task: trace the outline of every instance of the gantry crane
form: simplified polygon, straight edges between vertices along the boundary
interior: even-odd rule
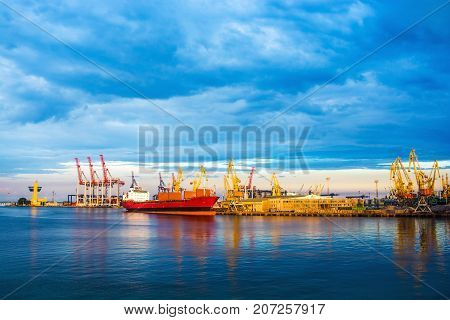
[[[278,179],[275,173],[273,173],[272,176],[271,180],[272,190],[272,195],[273,197],[277,197],[281,196],[281,187],[279,183]]]
[[[81,205],[84,206],[86,205],[87,193],[87,185],[89,184],[88,180],[85,175],[81,168],[78,158],[75,158],[76,165],[78,177],[78,181],[76,189],[76,204],[77,206]],[[84,189],[83,195],[84,196],[80,197],[80,192],[79,187],[83,185]]]
[[[225,194],[224,196],[225,200],[230,200],[230,196],[232,196],[231,190],[232,192],[232,188],[229,182],[229,179],[227,175],[224,175],[223,178]]]
[[[172,174],[172,191],[175,192],[180,192],[181,190],[181,183],[183,179],[183,175],[181,167],[179,165],[178,169],[176,179],[174,174]]]
[[[400,157],[397,157],[391,165],[390,170],[390,179],[392,184],[391,193],[394,197],[400,200],[407,199],[411,199],[415,197],[413,183],[409,175],[402,162]]]
[[[444,199],[448,200],[450,191],[449,189],[449,185],[448,174],[446,173],[444,178],[444,175],[441,175],[442,189],[442,195],[441,195]]]
[[[88,194],[89,192],[88,199],[88,205],[91,206],[93,205],[93,200],[95,196],[95,187],[97,184],[97,180],[96,182],[94,170],[91,157],[89,156],[87,157],[88,161],[90,175],[89,188]]]
[[[208,180],[206,176],[206,170],[203,165],[201,165],[199,170],[200,171],[195,174],[194,179],[191,183],[193,186],[193,191],[197,191],[203,183],[205,185]]]
[[[441,176],[439,168],[439,164],[437,160],[435,160],[432,167],[431,172],[428,179],[426,181],[426,188],[432,193],[430,194],[434,194],[435,190],[435,183],[438,178],[441,178]]]
[[[161,172],[159,172],[159,179],[158,192],[168,192],[169,190],[169,188],[167,188],[165,183],[162,177]]]
[[[230,160],[227,166],[227,172],[225,176],[224,177],[224,185],[226,197],[227,200],[237,199],[242,197],[243,196],[243,192],[242,191],[243,187],[239,185],[241,181],[238,177],[234,169],[234,165],[233,160]]]
[[[419,196],[429,196],[433,193],[429,191],[426,186],[426,181],[428,178],[424,172],[421,168],[416,154],[414,149],[412,149],[409,155],[408,173],[409,171],[410,173],[412,167],[418,188],[418,192]]]
[[[252,167],[250,172],[249,175],[246,187],[245,188],[246,196],[252,198],[254,197],[253,182],[253,177],[255,169],[256,168]]]
[[[409,156],[409,162],[408,171],[410,171],[412,166],[418,187],[418,192],[419,196],[429,197],[434,195],[435,191],[435,185],[436,179],[441,177],[439,169],[439,165],[437,160],[435,160],[431,169],[430,175],[426,175],[424,171],[421,169],[419,161],[414,149],[412,149]]]
[[[103,194],[103,182],[99,177],[93,166],[92,159],[90,156],[87,157],[88,161],[89,168],[90,174],[89,189],[88,203],[86,203],[90,206],[97,206],[103,203],[103,199],[99,199],[102,197],[99,195]]]
[[[136,179],[135,178],[134,171],[130,172],[132,173],[131,179],[132,178],[131,188],[136,189],[141,189]]]
[[[107,198],[108,205],[113,205],[120,206],[120,187],[126,184],[125,182],[118,178],[113,178],[109,170],[106,166],[105,160],[103,155],[100,155],[101,165],[102,165],[103,177],[102,184],[103,182],[102,201]],[[113,204],[113,194],[112,196],[114,186],[117,186],[117,190],[116,200]],[[106,203],[102,203],[103,206]]]

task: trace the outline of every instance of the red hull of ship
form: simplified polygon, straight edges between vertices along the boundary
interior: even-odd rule
[[[216,213],[211,210],[214,205],[217,201],[219,197],[212,196],[207,197],[197,197],[187,200],[171,200],[163,201],[157,200],[141,202],[136,202],[131,200],[123,202],[123,207],[129,211],[161,211],[161,213],[176,213],[172,211],[179,211],[175,214],[180,214],[180,211],[184,214],[197,215],[213,215]]]

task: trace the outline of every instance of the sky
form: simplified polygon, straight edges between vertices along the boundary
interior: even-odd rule
[[[421,19],[446,1],[308,1],[199,1],[20,1],[0,0],[0,200],[28,194],[25,187],[38,178],[46,195],[55,189],[60,198],[74,190],[76,173],[73,158],[78,157],[85,163],[87,155],[93,156],[98,171],[98,154],[104,154],[115,174],[129,182],[131,169],[140,173],[144,185],[154,186],[156,174],[161,169],[154,164],[175,163],[172,133],[182,125],[193,129],[193,138],[179,142],[181,152],[184,156],[187,148],[195,154],[195,165],[202,163],[201,130],[205,127],[219,128],[234,126],[238,128],[236,139],[232,143],[222,134],[206,142],[216,155],[206,161],[220,185],[220,171],[230,156],[225,150],[232,145],[232,156],[239,165],[247,156],[246,165],[241,167],[243,180],[253,164],[262,175],[270,176],[282,159],[303,157],[289,172],[279,172],[287,186],[295,190],[303,183],[320,183],[330,174],[336,190],[352,192],[373,190],[373,179],[383,180],[383,189],[389,186],[387,167],[397,155],[406,160],[410,149],[415,148],[424,165],[435,159],[440,160],[444,170],[450,168],[450,142],[448,109],[450,100],[450,5],[445,6],[402,35],[356,64],[359,60]],[[240,151],[247,145],[239,135],[247,128],[260,128],[264,134],[267,126],[284,129],[310,130],[299,151],[289,152],[289,143],[270,143],[271,152],[262,158],[252,151],[258,140],[251,138],[249,155],[243,157]],[[166,148],[170,151],[167,158],[146,158],[147,170],[139,170],[139,128],[157,127],[160,141],[169,141],[169,146],[158,145],[159,152]]]

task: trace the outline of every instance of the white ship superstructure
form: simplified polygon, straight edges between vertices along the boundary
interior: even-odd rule
[[[150,194],[149,192],[142,189],[137,182],[134,176],[134,173],[132,173],[132,184],[128,192],[124,194],[123,200],[125,201],[128,200],[132,200],[136,202],[144,202],[149,200],[150,198]]]

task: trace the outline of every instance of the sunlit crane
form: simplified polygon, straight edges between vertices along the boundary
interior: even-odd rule
[[[241,180],[238,177],[236,172],[234,168],[234,164],[232,160],[230,160],[227,166],[227,172],[224,177],[224,184],[226,199],[230,200],[240,198],[243,196],[243,192],[241,191],[245,189],[245,187],[240,185]]]
[[[426,186],[426,181],[428,178],[422,169],[421,169],[419,161],[414,149],[412,149],[409,155],[408,173],[409,172],[410,172],[412,166],[418,188],[418,194],[420,195],[427,196],[431,195],[427,189]]]
[[[410,171],[412,166],[418,187],[418,193],[419,195],[428,197],[434,195],[435,190],[434,190],[436,178],[440,178],[439,163],[435,160],[431,169],[430,175],[426,175],[424,171],[421,169],[419,161],[414,149],[412,149],[409,156],[409,160],[408,171]]]
[[[272,190],[272,196],[277,197],[281,196],[281,187],[279,183],[278,179],[275,173],[273,173],[272,176],[271,180]]]
[[[409,175],[402,162],[400,157],[397,157],[391,165],[390,170],[390,178],[392,185],[391,194],[398,199],[409,199],[414,198],[414,188],[413,183]]]
[[[191,183],[193,186],[193,191],[197,191],[197,189],[199,189],[202,184],[206,184],[206,180],[207,182],[208,180],[206,176],[206,170],[203,165],[201,165],[199,170],[200,171],[195,174],[194,179]]]
[[[444,178],[444,175],[441,176],[442,188],[442,198],[447,199],[449,198],[449,192],[450,194],[449,185],[448,174],[446,173]]]
[[[234,164],[232,160],[230,160],[228,164],[227,171],[227,173],[229,177],[231,180],[232,189],[235,194],[239,192],[240,188],[239,183],[240,185],[241,180],[238,177],[235,170],[234,169]]]
[[[253,188],[253,178],[255,169],[256,168],[252,167],[248,177],[247,184],[244,188],[244,197],[247,198],[249,197],[252,198],[254,197],[254,192],[255,190]]]
[[[246,188],[247,190],[251,190],[253,185],[252,186],[253,181],[253,178],[255,169],[256,168],[252,167],[250,172],[249,175],[247,184]]]
[[[439,165],[437,160],[435,160],[432,167],[431,172],[428,179],[426,181],[426,187],[432,195],[435,191],[435,183],[438,178],[441,178],[440,170],[439,169]]]
[[[181,183],[183,179],[183,175],[181,167],[179,165],[176,178],[174,174],[172,174],[172,188],[173,192],[180,192],[181,190]]]

